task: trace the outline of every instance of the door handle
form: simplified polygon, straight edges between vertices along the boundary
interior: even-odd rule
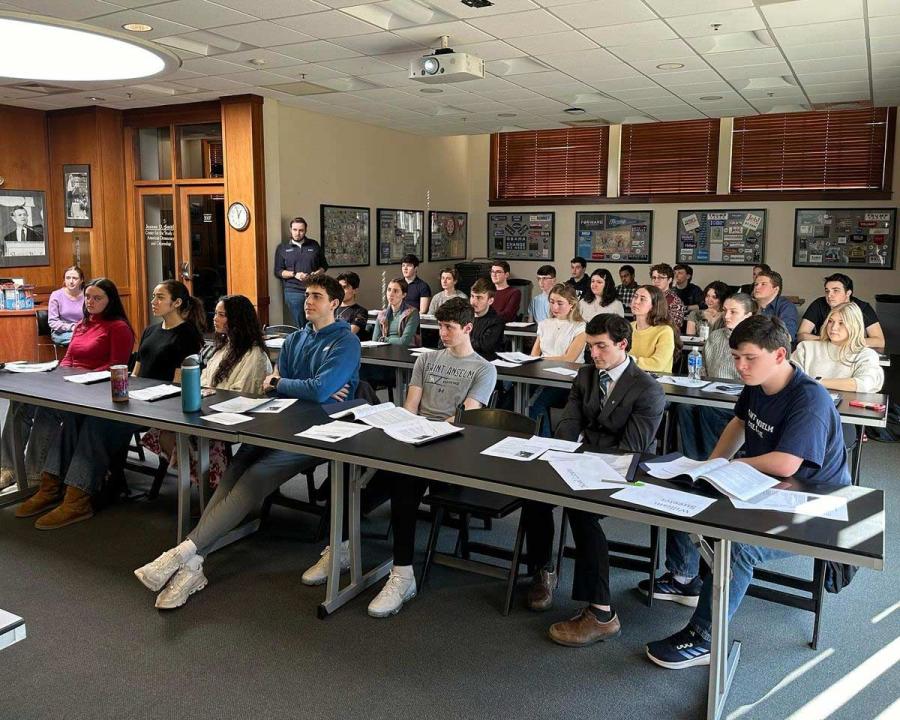
[[[191,270],[188,262],[184,261],[181,265],[181,275],[183,280],[191,280],[192,276]]]

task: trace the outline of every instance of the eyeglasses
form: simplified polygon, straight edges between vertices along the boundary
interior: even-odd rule
[[[669,276],[659,275],[651,275],[651,280],[667,280]]]

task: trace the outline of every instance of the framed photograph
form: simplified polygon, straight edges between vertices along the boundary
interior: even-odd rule
[[[64,197],[65,225],[69,227],[92,227],[92,209],[91,198],[90,165],[84,165],[68,164],[63,166],[64,183],[65,193]]]
[[[370,265],[370,209],[365,207],[339,206],[322,204],[320,208],[320,226],[323,251],[329,267],[343,267],[366,266]]]
[[[576,255],[583,257],[590,262],[622,262],[649,263],[651,258],[652,232],[652,211],[615,211],[611,212],[576,212]]]
[[[377,264],[382,265],[399,264],[406,254],[413,254],[423,261],[424,241],[424,211],[418,210],[388,209],[378,208],[377,213],[378,235],[377,239],[378,247]]]
[[[45,195],[44,191],[28,190],[0,190],[0,267],[49,266],[46,224]]]
[[[467,255],[467,212],[429,211],[429,261],[465,260]]]
[[[767,215],[765,209],[738,210],[732,209],[716,210],[679,210],[677,216],[676,249],[676,262],[697,265],[725,265],[752,266],[764,262]]]
[[[554,257],[555,225],[555,212],[532,212],[527,211],[508,213],[488,213],[487,246],[487,257],[511,260],[553,261]]]
[[[820,208],[816,209],[796,209],[795,217],[793,267],[881,269],[889,270],[894,268],[896,228],[896,208]]]

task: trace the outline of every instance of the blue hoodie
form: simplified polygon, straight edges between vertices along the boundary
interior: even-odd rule
[[[278,395],[321,403],[325,402],[335,393],[349,383],[350,388],[348,397],[353,399],[359,381],[358,374],[361,352],[360,341],[352,332],[348,323],[341,319],[316,332],[312,323],[286,337],[278,362],[278,368],[281,378],[278,383]]]

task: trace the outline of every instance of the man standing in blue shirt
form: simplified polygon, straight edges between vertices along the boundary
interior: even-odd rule
[[[556,281],[556,271],[554,267],[550,265],[544,265],[537,270],[537,282],[540,292],[534,295],[529,303],[528,316],[531,322],[538,323],[550,317],[549,306],[549,293]]]
[[[300,329],[307,323],[304,308],[306,288],[310,278],[327,270],[328,265],[321,247],[318,242],[306,236],[307,224],[303,217],[296,217],[290,221],[291,242],[277,246],[274,264],[274,275],[283,282],[285,303],[288,307],[295,325]]]
[[[790,362],[790,337],[783,323],[777,318],[756,315],[744,320],[734,329],[729,342],[736,369],[745,385],[735,407],[735,416],[726,427],[710,457],[731,459],[742,446],[746,455],[739,460],[766,474],[777,477],[793,477],[806,484],[848,485],[850,480],[839,414],[827,390]],[[653,598],[697,606],[692,617],[684,629],[667,638],[647,644],[647,654],[651,661],[665,668],[676,669],[709,664],[712,609],[712,575],[701,582],[698,576],[699,554],[686,533],[669,531],[667,535],[666,564],[668,571],[657,582]],[[784,551],[733,542],[731,550],[731,577],[728,594],[728,621],[739,607],[753,576],[753,568],[760,563],[789,555]],[[647,594],[650,582],[642,581],[638,588]]]
[[[783,286],[782,276],[777,272],[771,270],[767,271],[763,270],[757,274],[754,284],[753,296],[760,308],[760,313],[766,316],[780,318],[789,332],[792,344],[796,340],[799,323],[799,316],[795,305],[781,295]]]

